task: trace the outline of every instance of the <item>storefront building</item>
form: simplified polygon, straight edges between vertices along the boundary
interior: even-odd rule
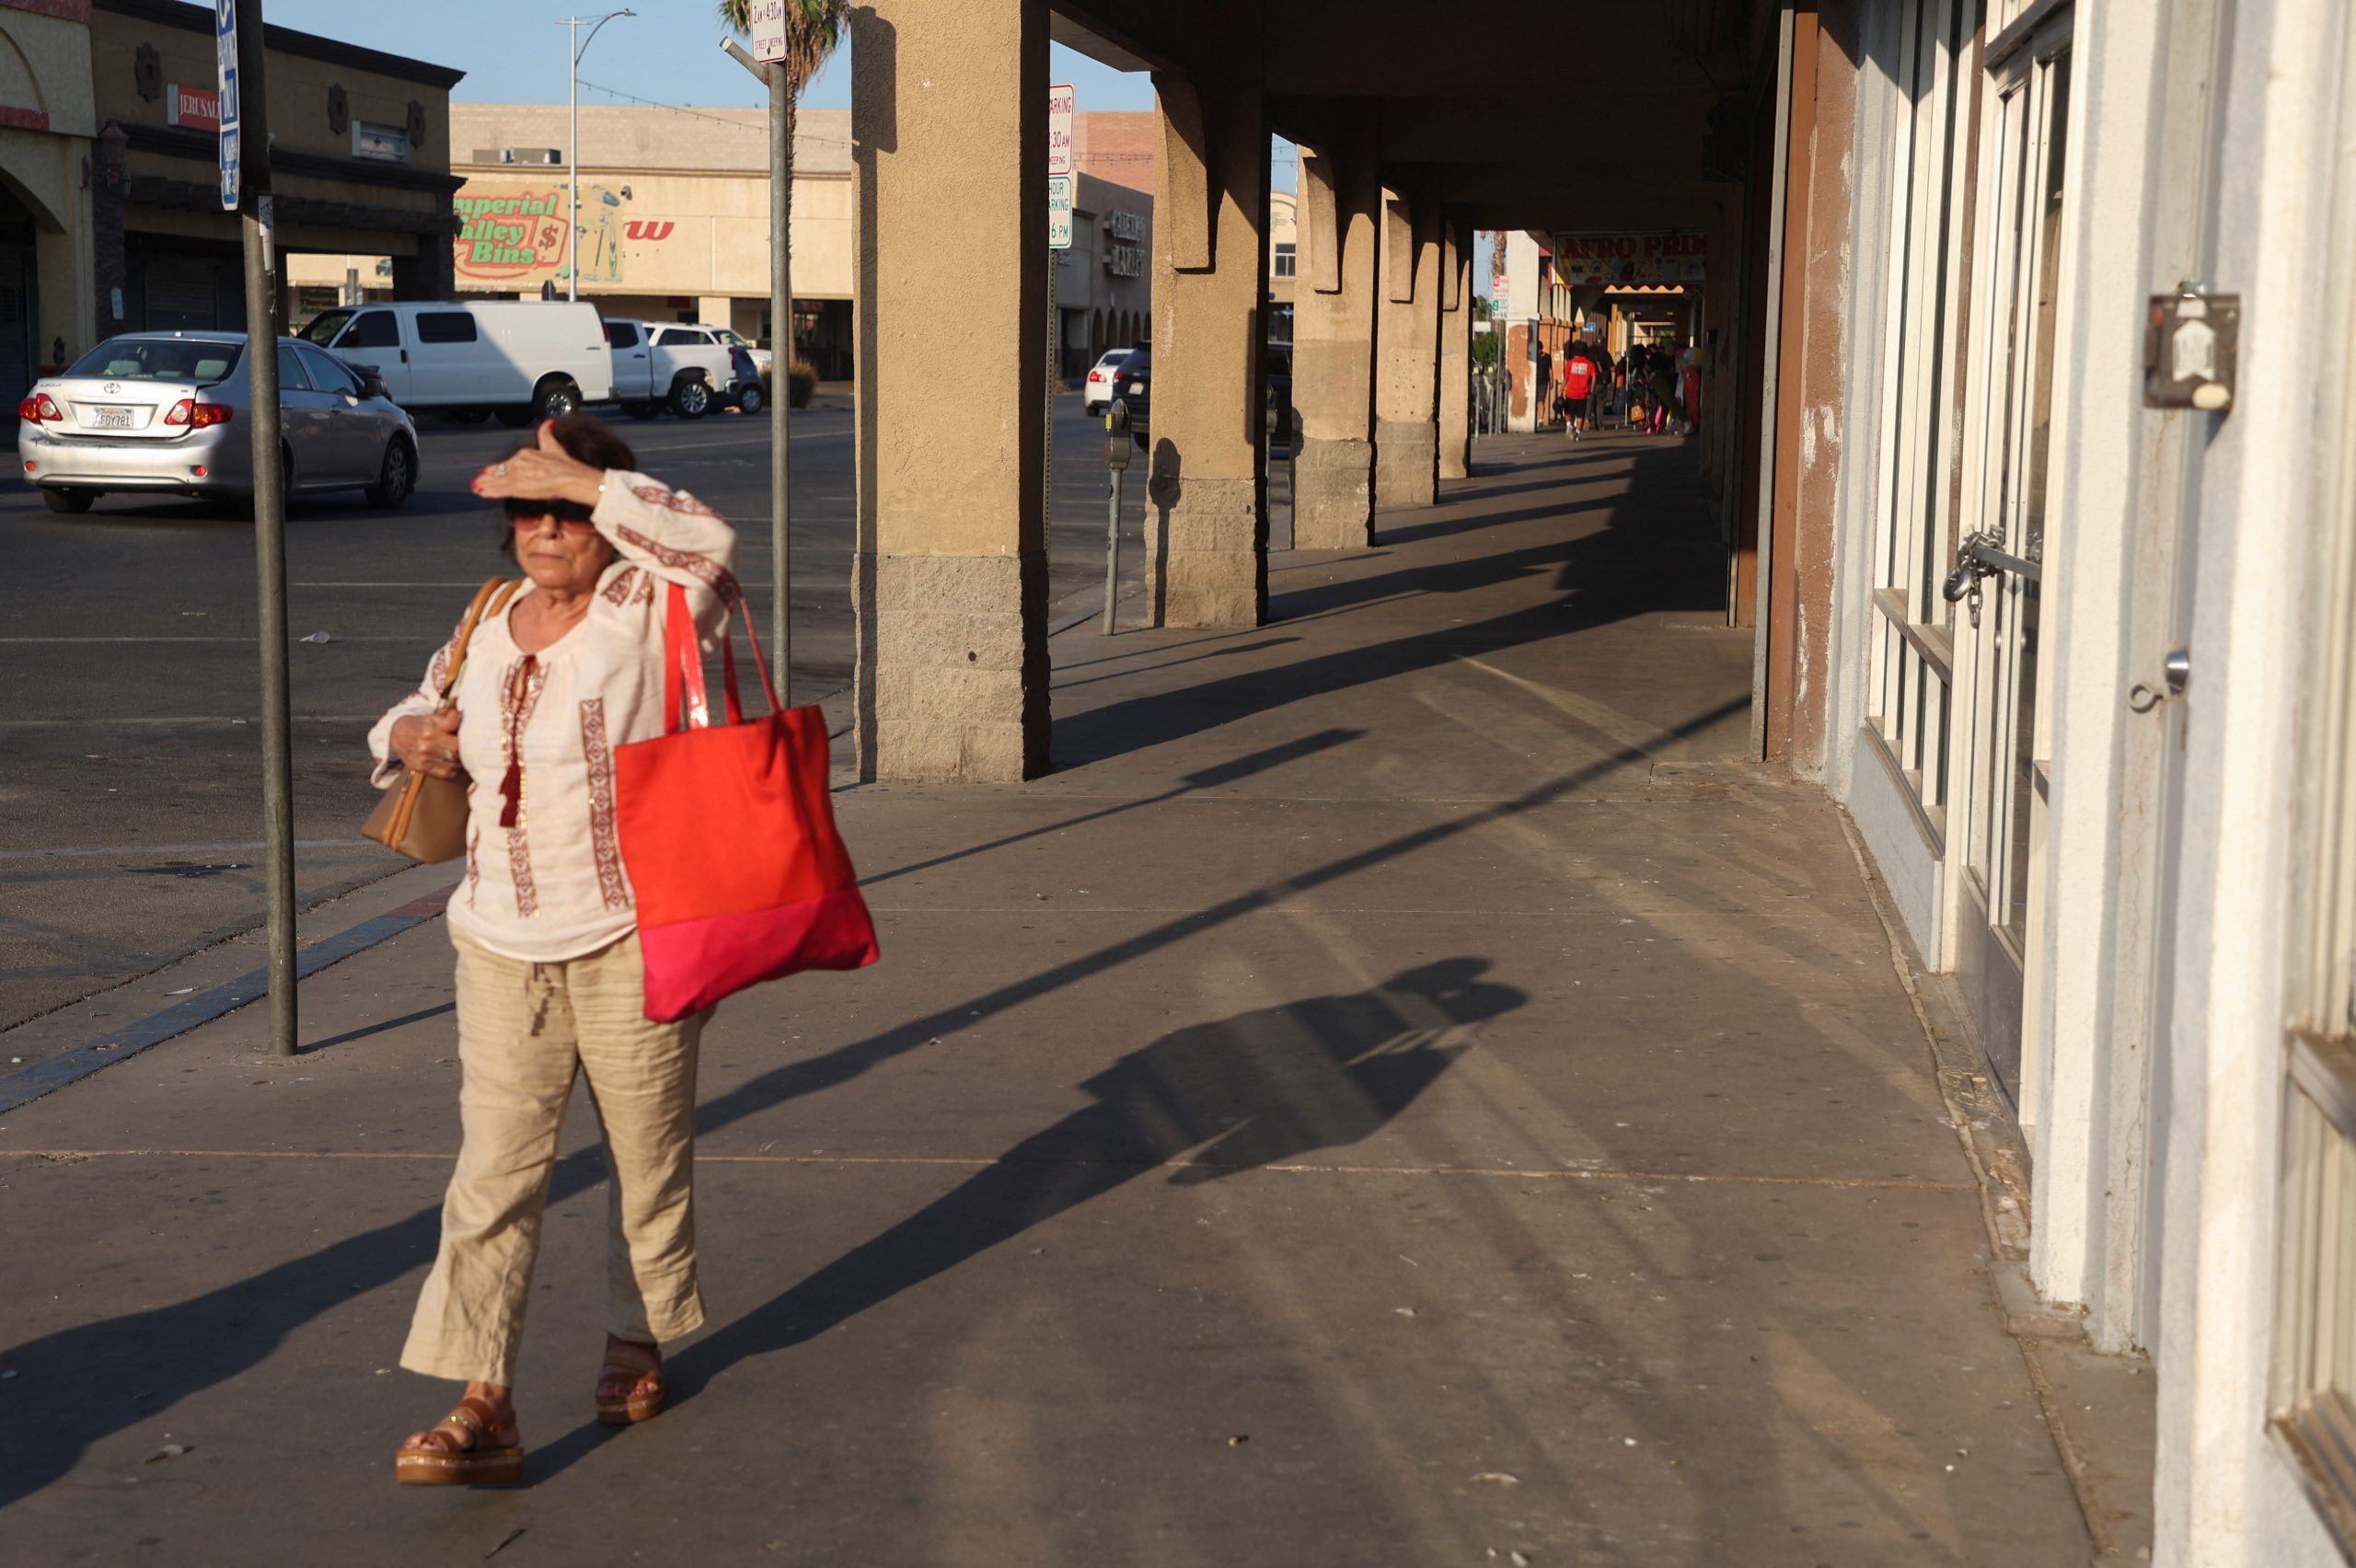
[[[1619,357],[1637,343],[1672,352],[1692,350],[1706,375],[1714,357],[1711,328],[1707,324],[1709,237],[1700,233],[1588,234],[1507,231],[1498,235],[1493,286],[1505,326],[1508,386],[1507,428],[1529,432],[1548,421],[1557,363],[1565,344],[1584,338]]]
[[[88,30],[98,133],[91,167],[97,335],[138,329],[244,327],[239,220],[219,204],[217,65],[213,9],[173,0],[93,0]],[[388,292],[395,298],[444,298],[450,285],[448,238],[453,227],[448,92],[463,73],[274,26],[266,29],[271,175],[278,219],[277,244],[291,263],[305,253],[365,251],[387,258]]]
[[[1765,331],[1748,505],[1756,511],[1761,755],[1823,782],[1846,807],[1900,924],[1984,1054],[1991,1107],[2016,1114],[2025,1154],[1991,1237],[2020,1253],[2039,1293],[2103,1349],[2148,1356],[2159,1387],[2154,1561],[2165,1564],[2322,1568],[2356,1552],[2356,19],[2342,0],[2099,6],[2089,0],[1876,0],[1782,14],[1783,100],[1781,247],[1757,251]]]
[[[1067,380],[1084,375],[1096,359],[1111,350],[1149,344],[1151,330],[1149,289],[1153,213],[1150,193],[1080,172],[1076,179],[1074,246],[1058,254],[1057,306],[1063,323],[1058,369]]]
[[[567,105],[459,103],[450,107],[457,228],[451,246],[454,295],[508,298],[564,297],[572,290],[608,316],[729,327],[760,345],[771,342],[768,113],[758,109],[585,105],[582,108],[579,232],[572,246]],[[1080,172],[1074,248],[1065,254],[1057,285],[1066,374],[1079,375],[1107,345],[1143,340],[1149,326],[1151,194],[1088,171],[1094,166],[1150,174],[1149,142],[1135,134],[1151,115],[1079,115],[1076,137]],[[849,110],[802,109],[797,117],[791,223],[796,351],[826,380],[849,379],[852,372],[853,195]],[[394,297],[390,259],[361,253],[302,258],[291,265],[297,320],[353,298]],[[944,236],[943,265],[954,265],[953,245]]]
[[[0,399],[12,407],[29,381],[118,331],[148,328],[243,328],[245,317],[238,218],[219,206],[217,61],[213,8],[172,0],[0,0]],[[278,247],[295,264],[305,252],[364,250],[385,259],[383,286],[387,296],[436,299],[449,292],[454,179],[448,169],[448,92],[460,72],[273,26],[265,34]]]
[[[88,0],[0,0],[0,401],[11,409],[40,369],[93,340],[91,208],[87,176],[97,126],[92,101]]]

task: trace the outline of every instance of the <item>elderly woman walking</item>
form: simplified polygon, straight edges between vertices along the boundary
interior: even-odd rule
[[[502,539],[528,582],[474,631],[447,712],[434,711],[456,641],[436,652],[422,687],[389,710],[370,733],[381,789],[409,769],[468,780],[466,872],[446,911],[456,954],[462,1144],[444,1210],[441,1243],[399,1361],[408,1369],[467,1384],[458,1406],[436,1427],[412,1435],[397,1452],[397,1480],[414,1484],[508,1483],[520,1480],[524,1452],[510,1393],[560,1130],[576,1073],[584,1074],[606,1144],[611,1183],[604,1364],[594,1394],[599,1421],[622,1425],[659,1413],[666,1399],[658,1346],[702,1322],[692,1217],[693,1125],[699,1038],[710,1009],[670,1024],[647,1020],[634,900],[616,840],[613,748],[663,733],[664,608],[668,584],[684,586],[702,638],[721,636],[735,588],[733,529],[704,505],[637,472],[629,447],[595,419],[578,415],[543,424],[537,442],[485,467],[472,488],[504,509]]]

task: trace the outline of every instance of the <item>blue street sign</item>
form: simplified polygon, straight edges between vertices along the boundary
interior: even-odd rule
[[[219,161],[221,199],[224,210],[237,210],[239,204],[241,159],[240,98],[237,63],[238,43],[236,0],[215,0],[217,56],[220,86]]]

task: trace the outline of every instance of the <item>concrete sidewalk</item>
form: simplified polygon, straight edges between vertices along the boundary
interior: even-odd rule
[[[725,1006],[706,1039],[699,1221],[710,1324],[673,1354],[677,1407],[619,1435],[593,1424],[605,1205],[584,1104],[558,1170],[519,1392],[531,1484],[514,1493],[421,1493],[391,1485],[392,1447],[447,1407],[448,1389],[393,1369],[455,1148],[456,1077],[447,939],[433,921],[306,984],[306,1055],[272,1062],[250,1008],[8,1114],[0,1127],[0,1221],[11,1259],[0,1355],[0,1562],[570,1564],[629,1561],[895,1564],[2085,1564],[2097,1548],[2004,1303],[1981,1191],[1841,817],[1819,792],[1745,766],[1750,640],[1719,624],[1719,552],[1681,444],[1614,436],[1484,443],[1484,471],[1426,512],[1387,514],[1377,548],[1276,559],[1267,628],[1057,637],[1056,773],[1025,788],[847,790],[838,808],[884,932],[883,964],[766,987]]]

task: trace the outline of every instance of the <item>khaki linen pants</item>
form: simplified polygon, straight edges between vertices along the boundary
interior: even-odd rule
[[[587,956],[537,964],[500,956],[455,933],[463,1144],[445,1201],[439,1252],[418,1304],[400,1365],[428,1376],[511,1385],[560,1134],[577,1068],[584,1074],[604,1136],[609,1178],[607,1332],[626,1341],[658,1343],[690,1332],[702,1322],[692,1220],[692,1166],[698,1045],[710,1009],[669,1025],[645,1019],[640,940],[635,933]]]

